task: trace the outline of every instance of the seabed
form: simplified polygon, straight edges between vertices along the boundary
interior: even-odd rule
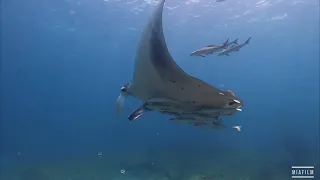
[[[246,150],[240,151],[235,151],[222,149],[210,148],[204,146],[186,150],[184,147],[174,148],[159,148],[144,150],[131,151],[131,152],[104,153],[99,157],[96,152],[84,157],[79,157],[65,158],[64,160],[45,162],[36,162],[32,163],[23,159],[22,155],[9,165],[2,163],[0,176],[0,180],[199,180],[206,177],[210,180],[291,180],[291,167],[295,160],[284,153],[272,153],[268,150],[250,151]],[[318,150],[308,151],[308,156],[303,157],[306,162],[319,163],[314,157],[318,157]],[[120,173],[123,168],[126,173]],[[318,167],[315,167],[316,172]]]

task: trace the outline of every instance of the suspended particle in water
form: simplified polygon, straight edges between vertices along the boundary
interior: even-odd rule
[[[73,10],[69,10],[69,14],[71,15],[75,15],[73,14],[77,13]]]
[[[101,153],[103,152],[98,152],[97,154],[99,158],[101,158],[103,154]]]

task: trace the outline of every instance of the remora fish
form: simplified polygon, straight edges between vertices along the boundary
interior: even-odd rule
[[[178,124],[194,124],[198,122],[196,119],[192,118],[187,118],[175,117],[177,118],[173,118],[169,119],[170,122],[174,122]]]
[[[178,119],[195,119],[199,121],[214,121],[219,122],[217,121],[221,120],[220,116],[227,115],[231,115],[241,110],[236,102],[233,103],[227,107],[223,108],[212,109],[208,109],[204,108],[199,110],[195,110],[193,107],[186,103],[183,103],[175,101],[168,99],[162,98],[156,99],[158,98],[150,98],[152,99],[148,99],[145,103],[132,113],[130,114],[129,119],[131,121],[139,117],[146,112],[152,111],[156,111],[162,113],[162,114],[171,115],[175,116]],[[233,100],[236,101],[238,100]]]
[[[210,124],[214,123],[219,124],[221,123],[221,121],[211,118],[203,118],[199,119],[195,116],[186,117],[180,116],[177,117],[169,119],[169,121],[179,123],[185,124],[184,123],[188,124],[193,123],[191,124],[196,124],[200,123],[199,124],[203,123]]]
[[[198,123],[193,125],[196,127],[198,127],[204,129],[204,128],[209,129],[220,129],[225,128],[227,127],[222,124],[218,124],[212,123],[208,124],[210,123]]]
[[[229,39],[228,40],[223,43],[224,44],[218,45],[209,45],[200,49],[194,51],[189,55],[192,56],[198,56],[205,57],[210,54],[212,54],[218,52],[219,52],[225,48],[228,47],[228,43]]]
[[[229,56],[229,52],[230,53],[234,51],[238,51],[243,47],[248,44],[249,44],[249,42],[251,38],[250,36],[245,42],[245,43],[239,45],[235,45],[223,50],[219,53],[218,52],[218,56],[220,56],[224,55]]]
[[[228,48],[235,45],[238,45],[238,39],[234,39],[236,40],[229,42],[226,44],[226,48]]]
[[[137,118],[143,114],[144,113],[150,111],[157,111],[163,114],[171,115],[175,115],[179,116],[183,111],[187,111],[187,108],[184,103],[181,103],[170,99],[158,98],[150,98],[141,106],[135,111],[132,113],[130,115],[128,119],[131,121]]]
[[[226,128],[222,123],[222,119],[220,116],[224,114],[218,110],[212,114],[209,114],[213,112],[210,112],[207,114],[201,111],[197,112],[190,112],[184,111],[183,106],[176,106],[180,102],[176,102],[169,99],[159,98],[160,99],[154,98],[156,99],[150,99],[142,106],[135,111],[129,116],[129,120],[131,121],[137,118],[146,112],[151,111],[157,111],[163,114],[172,115],[176,117],[169,119],[170,122],[174,122],[178,124],[187,124],[192,125],[196,127],[204,128],[217,129]],[[231,127],[235,129],[236,126]],[[230,91],[226,91],[231,93],[233,93]]]
[[[178,110],[174,110],[173,113],[178,111],[195,112],[205,109],[206,111],[213,110],[232,110],[239,109],[243,106],[242,102],[243,101],[236,97],[223,94],[221,90],[206,83],[184,72],[175,62],[169,52],[164,37],[162,25],[162,13],[165,0],[160,0],[142,33],[137,49],[134,68],[133,79],[125,86],[121,88],[121,93],[117,101],[118,109],[120,113],[121,111],[125,97],[129,95],[145,102],[151,101],[154,97],[165,99],[170,99],[178,104]],[[151,110],[142,106],[135,111],[136,112],[131,118],[136,118],[145,112]]]
[[[169,119],[170,122],[174,122],[178,124],[190,124],[194,126],[201,127],[199,126],[216,127],[224,127],[224,126],[221,121],[221,118],[217,117],[204,117],[194,114],[190,114],[187,116],[183,115],[173,118]]]

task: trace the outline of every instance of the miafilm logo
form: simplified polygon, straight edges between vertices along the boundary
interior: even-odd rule
[[[314,166],[292,166],[292,179],[314,179]]]

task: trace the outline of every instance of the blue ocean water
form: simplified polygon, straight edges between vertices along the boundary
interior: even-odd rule
[[[117,117],[115,103],[120,92],[120,88],[132,79],[134,61],[137,45],[143,28],[157,1],[149,0],[44,0],[1,0],[1,40],[0,171],[0,180],[199,180],[205,177],[217,180],[280,180],[291,179],[291,166],[315,166],[315,178],[320,177],[319,152],[319,1],[309,0],[228,0],[220,2],[205,0],[166,0],[163,18],[164,33],[169,50],[178,65],[186,72],[224,90],[231,90],[244,101],[243,111],[224,119],[226,125],[242,125],[242,131],[238,132],[230,129],[214,130],[204,130],[192,126],[176,124],[168,122],[169,117],[155,112],[145,114],[130,124],[126,117],[141,105],[142,101],[132,98],[126,99],[124,114]],[[238,38],[241,43],[251,36],[250,44],[228,56],[209,56],[205,58],[189,56],[192,51],[210,44],[220,44],[228,38],[232,40]]]

